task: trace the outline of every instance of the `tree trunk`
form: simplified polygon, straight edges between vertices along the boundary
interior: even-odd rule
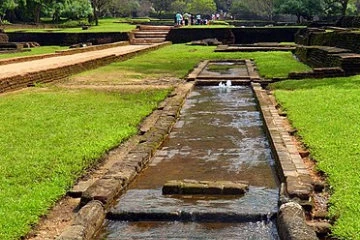
[[[33,11],[33,17],[34,23],[39,23],[40,21],[40,20],[41,4],[36,4]]]
[[[95,25],[98,26],[99,23],[98,18],[98,8],[96,0],[92,0],[91,3],[91,5],[93,9],[93,20],[95,21]]]
[[[342,8],[341,11],[341,15],[344,16],[346,15],[346,11],[348,3],[348,0],[343,0],[342,2],[341,0],[341,4]]]

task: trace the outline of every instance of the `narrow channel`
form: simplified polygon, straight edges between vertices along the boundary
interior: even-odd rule
[[[270,145],[265,134],[263,123],[251,86],[217,86],[215,87],[195,87],[186,100],[178,120],[168,138],[154,156],[150,164],[136,179],[130,186],[126,193],[121,196],[117,203],[110,211],[104,229],[97,239],[262,239],[279,239],[274,221],[277,210],[279,191],[278,181],[274,169],[274,160],[272,156]],[[186,179],[208,181],[243,181],[249,183],[249,191],[242,196],[166,195],[162,195],[162,187],[168,180],[183,180]],[[187,216],[184,221],[175,221],[171,216]]]

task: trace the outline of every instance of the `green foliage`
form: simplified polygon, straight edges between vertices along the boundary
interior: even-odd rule
[[[329,182],[331,186],[332,194],[330,202],[330,215],[336,219],[335,225],[332,230],[334,235],[340,239],[360,240],[360,203],[360,193],[359,189],[360,183],[360,163],[359,159],[360,151],[360,128],[359,124],[360,120],[360,75],[346,78],[338,78],[315,80],[311,79],[299,81],[289,81],[281,82],[271,85],[275,90],[275,94],[277,99],[286,111],[294,127],[298,130],[298,134],[309,149],[312,157],[317,161],[318,168],[326,173]]]
[[[215,0],[194,0],[190,2],[189,5],[188,11],[195,14],[199,13],[202,14],[210,15],[216,12],[216,5],[214,1]]]
[[[306,0],[278,0],[276,4],[277,11],[280,13],[291,14],[296,15],[298,18],[298,22],[300,22],[302,17],[306,19],[310,20],[316,15],[321,13],[323,9],[322,1]]]
[[[60,16],[65,18],[70,19],[77,20],[85,18],[92,14],[92,11],[90,3],[88,0],[79,0],[75,1],[69,1],[65,3],[63,10],[60,12]]]
[[[30,226],[38,221],[39,216],[46,213],[47,209],[63,194],[86,169],[95,164],[106,151],[116,146],[137,132],[137,127],[140,121],[151,112],[164,97],[168,94],[168,90],[162,90],[132,93],[102,92],[78,90],[69,91],[53,89],[49,90],[36,88],[25,92],[2,96],[0,100],[0,147],[1,151],[0,160],[0,224],[0,240],[18,239],[29,231]]]
[[[14,0],[4,0],[0,2],[0,23],[2,24],[4,19],[3,19],[7,11],[9,11],[15,9],[18,5],[16,1]]]

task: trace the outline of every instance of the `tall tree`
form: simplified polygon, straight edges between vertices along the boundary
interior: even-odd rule
[[[279,0],[275,3],[277,3],[276,7],[278,12],[280,13],[291,14],[297,16],[297,21],[300,22],[302,18],[307,19],[312,19],[313,16],[322,12],[322,2],[318,0]]]
[[[189,11],[195,14],[195,13],[199,13],[209,15],[216,12],[216,5],[214,1],[215,0],[194,0],[189,3]]]
[[[233,0],[215,0],[215,3],[218,11],[229,12],[233,2]]]
[[[17,1],[13,0],[2,0],[4,1],[0,1],[0,22],[2,25],[6,12],[9,11],[13,10],[18,6]]]
[[[104,9],[107,4],[109,4],[110,0],[91,0],[91,4],[93,11],[93,15],[96,26],[98,26],[99,22],[99,16],[100,14]]]
[[[152,3],[154,8],[158,15],[161,15],[163,12],[168,11],[171,9],[171,3],[174,1],[170,0],[151,0],[151,4]]]

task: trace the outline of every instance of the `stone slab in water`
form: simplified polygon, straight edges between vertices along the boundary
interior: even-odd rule
[[[127,216],[146,216],[150,220],[160,219],[179,220],[185,220],[192,217],[197,221],[210,221],[211,218],[215,218],[217,214],[227,222],[231,221],[235,222],[264,220],[272,216],[277,213],[278,190],[254,187],[250,186],[249,192],[240,198],[238,196],[230,195],[217,196],[215,195],[162,195],[161,189],[129,189],[126,194],[121,197],[117,205],[109,211],[108,217],[119,220],[123,220]]]
[[[243,183],[228,181],[207,181],[185,180],[172,180],[165,183],[162,189],[162,193],[165,195],[178,194],[190,195],[194,194],[209,195],[243,195],[248,189],[248,185]]]

